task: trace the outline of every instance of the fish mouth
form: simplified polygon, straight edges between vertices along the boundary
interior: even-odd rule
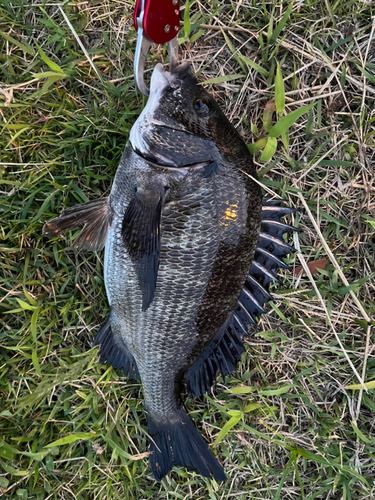
[[[185,170],[189,169],[194,168],[204,167],[210,164],[213,160],[208,160],[201,162],[190,163],[182,165],[178,165],[176,162],[169,158],[161,155],[152,155],[148,153],[143,152],[136,148],[132,144],[132,149],[136,155],[156,167],[162,168],[166,168],[172,170]]]
[[[158,63],[155,67],[152,74],[150,85],[150,94],[167,85],[178,88],[181,84],[181,82],[187,78],[191,78],[195,80],[195,78],[192,74],[190,64],[187,62],[183,62],[171,71],[166,71],[161,63]]]

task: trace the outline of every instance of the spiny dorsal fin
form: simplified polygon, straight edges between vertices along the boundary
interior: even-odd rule
[[[109,226],[111,222],[111,213],[109,203],[109,198],[103,198],[69,208],[63,211],[60,216],[46,223],[43,228],[43,234],[51,238],[61,235],[68,231],[76,229],[83,225],[85,226],[79,235],[74,241],[72,246],[77,249],[91,251],[97,251],[102,249],[105,245]]]
[[[284,242],[283,235],[299,230],[281,221],[282,217],[296,211],[292,208],[279,206],[284,200],[270,200],[264,197],[263,202],[261,229],[259,242],[249,274],[236,306],[226,325],[221,328],[209,346],[203,354],[186,373],[186,380],[189,397],[196,397],[210,390],[215,381],[216,374],[219,369],[223,377],[234,370],[244,351],[242,340],[250,325],[256,325],[257,317],[264,313],[263,305],[272,298],[268,291],[271,282],[278,281],[273,273],[279,268],[290,269],[281,259],[295,250]]]

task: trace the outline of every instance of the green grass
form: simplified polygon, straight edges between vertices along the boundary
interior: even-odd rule
[[[357,1],[309,0],[304,2],[258,1],[189,2],[190,25],[181,30],[181,57],[191,60],[201,82],[211,80],[210,90],[252,148],[264,188],[281,196],[300,209],[294,221],[304,231],[299,237],[300,257],[288,259],[291,265],[326,258],[325,241],[336,259],[312,277],[283,273],[268,314],[250,335],[241,366],[231,379],[220,380],[213,394],[186,403],[189,413],[224,466],[229,479],[223,486],[177,467],[160,485],[152,479],[146,456],[146,423],[141,386],[126,379],[110,367],[101,366],[91,343],[108,310],[103,280],[103,253],[76,256],[69,248],[69,237],[50,241],[41,236],[43,223],[55,216],[65,207],[107,195],[131,128],[146,101],[135,89],[132,66],[136,36],[132,24],[132,2],[116,0],[65,3],[63,9],[88,54],[89,61],[55,1],[0,0],[0,182],[1,186],[0,383],[0,498],[21,499],[229,499],[369,499],[375,497],[375,389],[364,392],[344,387],[360,382],[355,372],[367,382],[375,379],[374,338],[363,316],[374,318],[374,288],[375,210],[373,172],[375,144],[375,95],[374,4]],[[315,106],[297,120],[263,159],[268,133],[282,117],[314,102]],[[152,62],[169,59],[165,49],[157,46],[152,53]],[[278,63],[286,92],[284,109]],[[343,269],[350,287],[343,283],[337,268]],[[311,212],[310,217],[301,201],[301,194]],[[318,235],[312,221],[317,222],[323,236]],[[359,308],[350,291],[362,302]]]

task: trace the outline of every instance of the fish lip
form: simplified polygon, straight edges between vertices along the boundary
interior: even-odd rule
[[[157,168],[161,168],[166,169],[177,171],[188,170],[194,168],[204,167],[210,164],[213,160],[206,160],[201,162],[183,165],[181,166],[177,165],[174,161],[166,157],[162,157],[168,161],[168,163],[162,163],[157,157],[149,155],[143,153],[139,150],[131,145],[133,150],[136,155],[149,163],[153,166]]]
[[[166,71],[161,63],[158,63],[155,67],[152,74],[151,78],[150,87],[150,95],[155,92],[155,93],[167,85],[177,88],[181,84],[177,81],[179,80],[176,74]]]
[[[161,87],[168,85],[176,88],[180,87],[182,81],[190,77],[195,79],[192,73],[190,63],[186,61],[173,68],[171,71],[166,71],[161,63],[157,64],[154,69],[151,77],[150,88],[150,93],[157,91]]]

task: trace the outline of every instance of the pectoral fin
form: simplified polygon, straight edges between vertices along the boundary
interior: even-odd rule
[[[73,230],[84,224],[84,227],[80,234],[74,241],[72,246],[75,248],[90,251],[102,250],[106,242],[108,230],[111,220],[111,214],[109,204],[109,198],[103,198],[97,200],[73,207],[67,209],[62,212],[60,216],[46,223],[43,228],[43,234],[51,238],[61,235],[67,231]]]
[[[122,235],[124,244],[135,266],[143,296],[143,302],[142,307],[145,312],[154,298],[159,262],[161,234],[161,215],[164,196],[164,191],[156,196],[136,196],[131,201],[128,206],[124,216],[122,228]]]

